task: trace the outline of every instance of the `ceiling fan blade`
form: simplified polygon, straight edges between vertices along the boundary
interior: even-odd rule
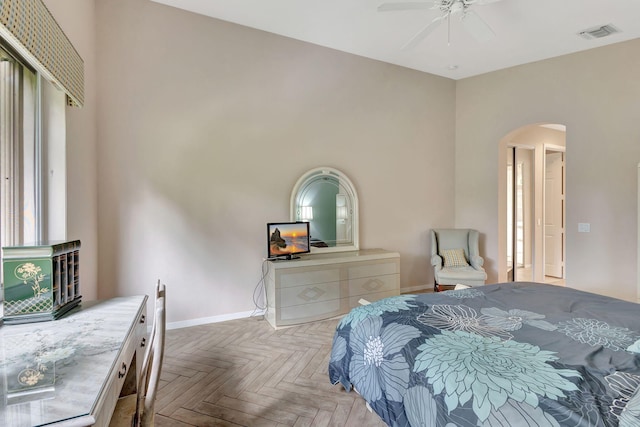
[[[416,46],[437,28],[443,19],[444,20],[448,15],[442,15],[444,16],[437,17],[430,22],[427,26],[422,29],[411,39],[402,47],[402,50],[408,50],[413,48]]]
[[[487,23],[472,9],[468,9],[462,17],[462,21],[463,25],[469,34],[475,39],[480,42],[484,42],[489,40],[495,37],[495,33]]]
[[[434,1],[427,1],[425,2],[410,2],[388,3],[384,3],[380,5],[377,9],[379,11],[385,11],[408,10],[418,10],[431,9],[435,7]]]

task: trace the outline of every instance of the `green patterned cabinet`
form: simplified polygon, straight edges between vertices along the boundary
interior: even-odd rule
[[[81,302],[79,274],[79,250],[81,245],[79,240],[66,241],[44,242],[37,244],[7,247],[3,247],[4,322],[9,324],[14,323],[24,323],[51,320],[57,319]]]
[[[335,253],[306,255],[296,260],[284,261],[268,261],[269,268],[266,279],[267,310],[265,316],[269,323],[275,328],[326,319],[345,314],[351,309],[359,305],[359,300],[364,299],[370,302],[400,294],[400,258],[398,253],[379,249],[364,250]]]

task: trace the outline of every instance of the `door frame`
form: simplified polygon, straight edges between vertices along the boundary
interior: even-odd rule
[[[510,254],[512,259],[511,266],[506,260],[507,272],[510,266],[513,274],[510,278],[507,273],[507,279],[517,281],[522,279],[517,276],[518,267],[517,221],[517,199],[516,195],[517,183],[517,172],[519,164],[525,164],[517,155],[518,150],[530,152],[528,165],[531,169],[528,174],[527,187],[524,192],[526,197],[527,189],[530,194],[528,208],[523,213],[523,231],[526,239],[528,233],[530,241],[525,239],[523,251],[530,251],[531,263],[532,272],[535,268],[536,259],[535,252],[535,217],[533,210],[535,207],[535,180],[532,172],[535,168],[536,159],[535,154],[535,146],[527,144],[516,144],[512,143],[507,145],[507,160],[505,165],[508,172],[509,158],[511,158],[512,164],[512,194],[511,217],[512,215],[511,234],[511,254],[508,253],[508,245],[505,253],[507,258]],[[526,266],[526,254],[523,253],[523,261]],[[508,180],[505,196],[506,198],[508,191]],[[507,216],[506,227],[509,225]],[[509,207],[507,197],[507,208]]]
[[[542,190],[543,212],[542,225],[542,281],[546,278],[545,271],[546,257],[545,244],[544,240],[546,235],[546,210],[544,204],[547,190],[546,185],[546,174],[547,170],[546,157],[547,152],[563,152],[562,183],[562,200],[563,204],[562,215],[562,275],[561,279],[565,279],[566,273],[566,147],[553,144],[544,143],[543,146],[543,180],[544,184]]]
[[[544,174],[544,155],[546,147],[564,149],[566,154],[566,139],[567,131],[564,125],[555,125],[554,122],[541,122],[525,125],[513,130],[500,139],[498,149],[498,225],[497,230],[498,244],[497,277],[498,282],[507,282],[507,195],[507,159],[509,150],[514,146],[526,147],[528,144],[518,140],[521,136],[538,127],[544,127],[559,130],[559,126],[564,128],[564,146],[541,141],[535,142],[534,169],[534,193],[532,226],[533,228],[532,281],[544,282],[544,257],[543,210],[544,202],[540,199],[544,197],[543,191],[544,183],[540,182],[540,173]],[[566,248],[566,231],[564,237],[565,241],[564,248]],[[566,266],[566,251],[564,257]],[[564,174],[566,178],[566,166]],[[564,273],[566,276],[566,267]]]

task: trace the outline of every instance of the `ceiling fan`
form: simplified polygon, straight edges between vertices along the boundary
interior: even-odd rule
[[[442,21],[447,20],[448,26],[448,41],[450,44],[450,18],[455,15],[460,15],[464,27],[470,35],[479,41],[486,41],[496,36],[491,28],[471,7],[477,5],[481,5],[498,2],[502,0],[428,0],[420,2],[406,2],[384,3],[378,7],[378,12],[409,10],[418,10],[431,9],[440,11],[440,16],[436,17],[402,47],[403,50],[410,49],[416,46],[430,34],[440,25]]]

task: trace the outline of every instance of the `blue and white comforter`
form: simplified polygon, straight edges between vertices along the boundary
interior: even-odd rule
[[[429,294],[397,296],[355,308],[340,321],[335,334],[329,367],[330,380],[334,384],[339,382],[348,390],[354,388],[389,426],[640,426],[640,305],[567,288],[541,284],[519,282]]]

